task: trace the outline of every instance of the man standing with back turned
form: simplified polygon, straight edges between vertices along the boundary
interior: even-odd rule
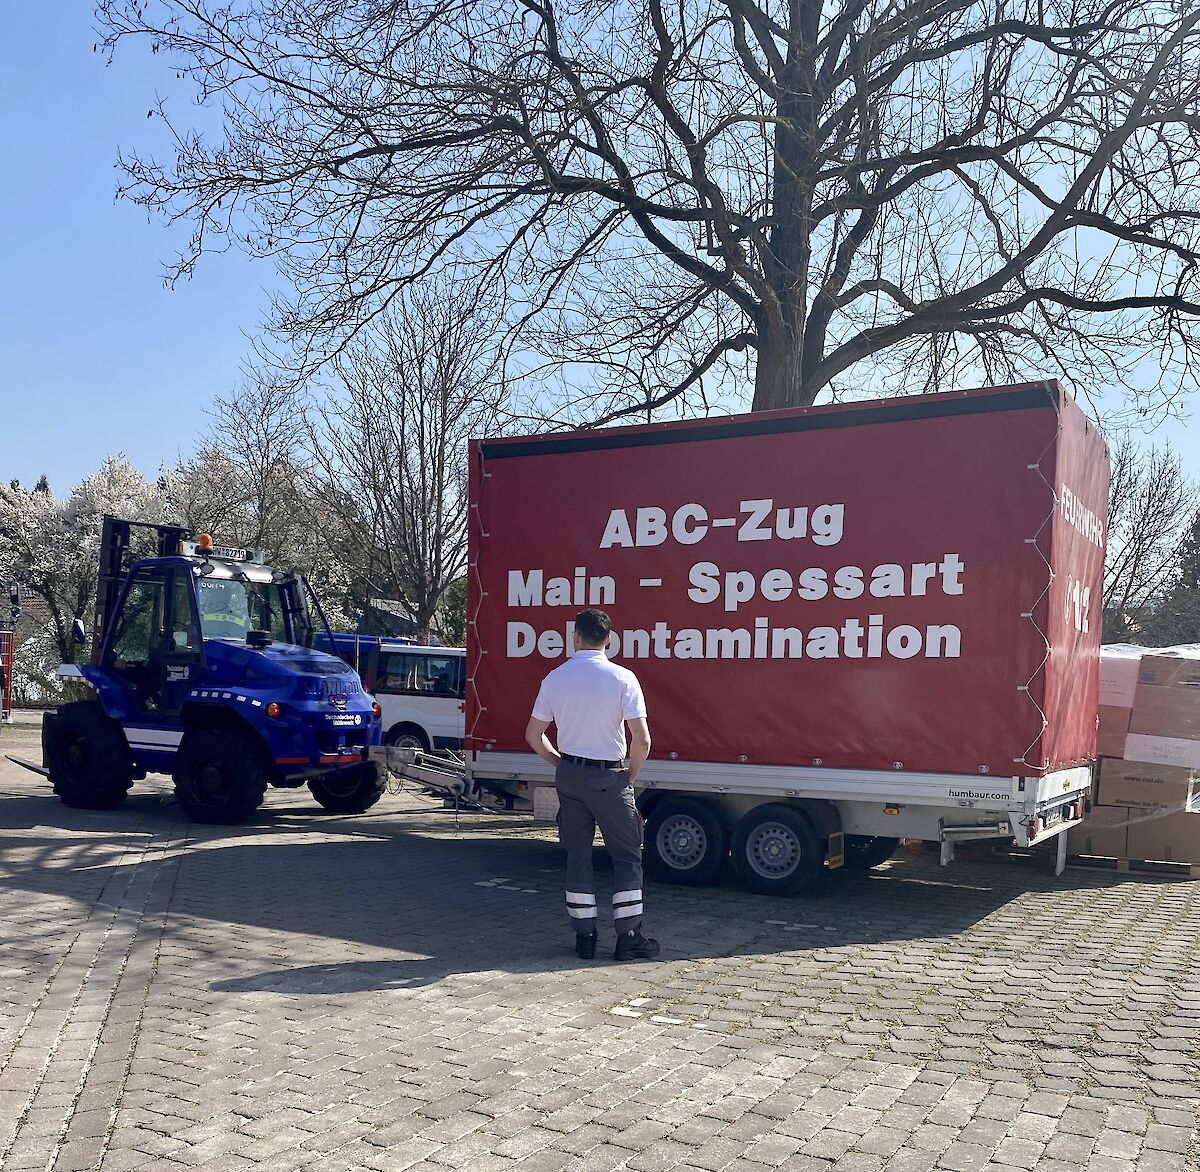
[[[526,732],[526,741],[545,761],[556,766],[556,786],[560,801],[559,838],[567,853],[566,908],[576,935],[576,953],[585,960],[595,957],[597,912],[592,863],[593,840],[597,823],[614,864],[613,920],[617,938],[614,960],[623,961],[655,958],[659,953],[659,943],[642,935],[642,824],[634,802],[633,785],[649,753],[651,743],[642,689],[634,673],[611,662],[606,655],[612,629],[608,614],[598,609],[586,609],[576,616],[573,637],[574,655],[544,678]],[[552,722],[557,726],[557,751],[549,742],[545,733]],[[624,767],[627,723],[631,733],[628,768]]]

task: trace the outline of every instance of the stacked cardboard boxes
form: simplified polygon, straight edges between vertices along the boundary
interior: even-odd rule
[[[1150,650],[1127,645],[1102,647],[1098,751],[1100,758],[1091,819],[1070,833],[1069,850],[1075,853],[1110,855],[1134,859],[1200,863],[1200,646]]]

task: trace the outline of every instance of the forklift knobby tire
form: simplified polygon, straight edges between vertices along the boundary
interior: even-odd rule
[[[186,733],[175,759],[173,775],[176,794],[182,808],[194,821],[219,824],[235,824],[246,820],[263,802],[269,779],[268,770],[261,746],[248,734],[232,728],[213,728]]]
[[[821,871],[824,861],[824,850],[821,842],[805,815],[783,804],[769,804],[757,807],[742,818],[735,827],[731,839],[731,858],[735,871],[746,886],[757,893],[783,896],[793,894],[808,886]]]
[[[892,857],[899,845],[899,839],[894,837],[846,835],[844,842],[844,868],[864,872],[887,861]]]
[[[681,885],[699,885],[711,881],[722,865],[727,855],[727,835],[718,815],[703,801],[666,797],[653,808],[647,820],[645,832],[644,864],[647,874],[658,880]]]
[[[115,807],[125,798],[133,781],[134,767],[125,737],[119,724],[105,714],[100,704],[94,701],[80,701],[61,706],[46,724],[43,736],[43,751],[53,789],[65,806],[86,809],[107,809]]]
[[[362,813],[377,803],[386,789],[386,776],[381,766],[373,761],[368,761],[308,781],[308,787],[314,797],[326,811],[342,814]]]

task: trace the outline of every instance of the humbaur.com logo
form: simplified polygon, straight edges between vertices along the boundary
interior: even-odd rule
[[[1011,795],[1001,791],[987,791],[972,789],[962,789],[950,788],[948,792],[950,797],[957,798],[980,799],[994,799],[1007,800]]]

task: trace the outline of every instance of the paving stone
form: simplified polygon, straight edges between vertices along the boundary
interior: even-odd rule
[[[505,815],[452,814],[409,796],[390,796],[361,819],[330,819],[315,812],[306,791],[272,791],[262,813],[242,827],[208,828],[182,823],[163,779],[147,778],[117,812],[70,811],[33,792],[0,761],[0,1056],[0,1165],[71,1172],[213,1167],[225,1172],[391,1172],[395,1169],[680,1172],[914,1172],[1022,1169],[1050,1172],[1187,1172],[1197,1126],[1194,1062],[1200,1040],[1184,991],[1199,989],[1193,925],[1200,917],[1200,885],[1073,870],[1056,880],[1019,861],[964,862],[944,871],[931,859],[902,855],[872,876],[829,875],[818,899],[790,904],[727,887],[646,889],[666,958],[649,966],[579,965],[561,925],[561,857],[551,830]],[[1056,933],[1027,938],[1031,921],[1059,924]]]

